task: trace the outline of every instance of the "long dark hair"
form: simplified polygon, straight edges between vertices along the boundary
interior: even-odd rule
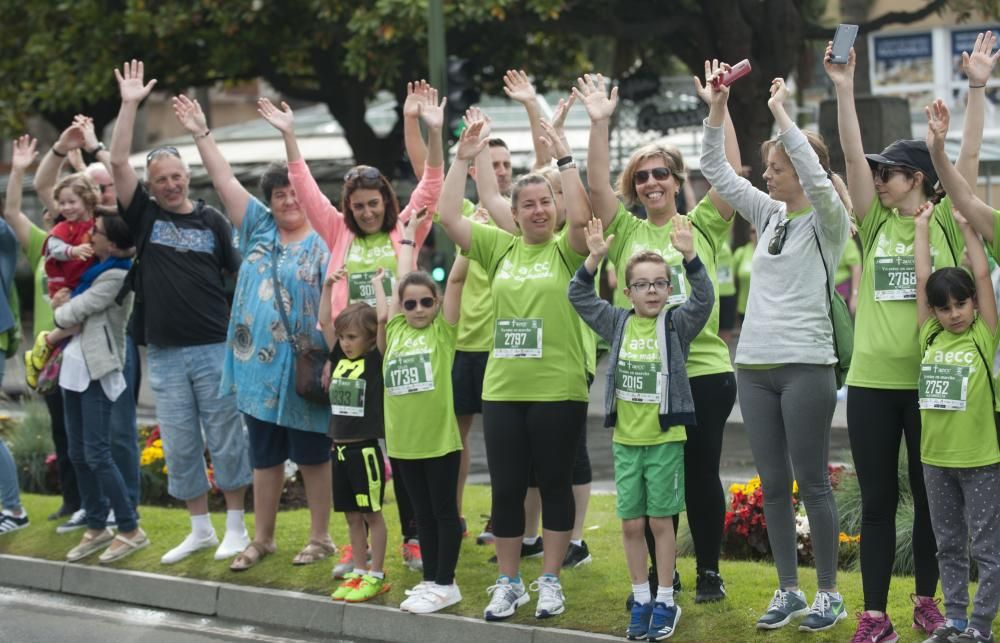
[[[399,202],[394,190],[384,175],[375,167],[364,165],[359,165],[348,171],[345,176],[342,198],[342,211],[347,227],[357,236],[363,236],[367,233],[362,231],[355,220],[353,211],[350,206],[350,198],[353,192],[360,189],[377,189],[381,194],[384,206],[384,218],[381,231],[388,232],[396,227],[400,210]]]
[[[928,279],[925,288],[928,303],[935,308],[945,307],[950,299],[956,302],[961,302],[976,297],[976,286],[970,274],[962,268],[956,267],[945,267],[934,271]]]

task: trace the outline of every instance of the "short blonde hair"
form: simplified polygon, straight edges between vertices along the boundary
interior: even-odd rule
[[[682,188],[687,178],[686,166],[682,154],[676,147],[657,143],[652,143],[639,148],[632,154],[623,170],[619,176],[618,187],[618,193],[627,206],[634,206],[639,200],[635,185],[635,174],[639,165],[650,158],[661,158],[677,182],[678,188]]]
[[[53,190],[53,199],[58,203],[59,195],[63,189],[69,188],[80,198],[88,212],[93,214],[100,201],[100,191],[96,183],[89,175],[84,172],[78,172],[65,177],[58,182]]]

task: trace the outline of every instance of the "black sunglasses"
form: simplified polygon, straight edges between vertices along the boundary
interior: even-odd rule
[[[429,309],[433,307],[435,303],[434,297],[424,297],[419,299],[407,299],[402,302],[403,308],[407,311],[411,311],[415,310],[418,304],[424,308]]]
[[[382,177],[381,172],[376,168],[369,166],[359,166],[352,169],[345,174],[344,181],[348,182],[360,179],[360,180],[371,183],[372,182],[379,183]]]
[[[153,160],[158,157],[168,155],[180,158],[179,150],[173,146],[160,146],[153,149],[147,154],[146,161],[147,165]]]
[[[664,292],[670,287],[671,283],[669,279],[659,279],[652,281],[641,280],[629,285],[629,290],[634,290],[640,293],[649,291],[654,289],[657,291]]]
[[[779,222],[776,226],[772,236],[768,244],[768,252],[772,255],[778,255],[781,253],[787,234],[787,226],[790,220],[786,218]]]
[[[637,185],[641,185],[649,180],[650,175],[657,180],[666,180],[672,175],[672,171],[666,167],[657,167],[650,170],[637,170],[634,174],[634,183]]]
[[[881,164],[873,168],[872,171],[873,179],[877,179],[884,184],[889,182],[893,174],[900,173],[908,176],[912,175],[909,169]]]

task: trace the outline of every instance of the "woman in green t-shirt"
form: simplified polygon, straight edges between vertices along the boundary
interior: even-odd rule
[[[697,253],[705,265],[716,293],[712,312],[707,324],[691,344],[687,367],[696,409],[697,427],[691,427],[684,454],[685,494],[688,521],[694,543],[697,565],[696,602],[723,600],[726,593],[718,570],[726,506],[719,473],[724,428],[736,398],[736,383],[728,345],[719,335],[720,310],[717,260],[731,229],[734,208],[713,189],[684,216],[693,224]],[[675,306],[685,302],[690,291],[682,264],[682,256],[671,243],[670,237],[677,212],[676,198],[685,185],[687,174],[684,160],[678,149],[656,143],[635,149],[619,177],[617,191],[611,185],[608,123],[617,105],[616,89],[607,96],[601,75],[582,78],[574,92],[586,108],[591,120],[587,175],[594,215],[602,220],[606,234],[616,236],[608,259],[620,268],[626,266],[630,257],[647,249],[662,255],[669,265],[676,288],[667,305]],[[727,132],[726,158],[738,172],[743,166],[728,110],[725,117]],[[629,309],[632,305],[623,294],[629,284],[619,284],[614,304]],[[625,207],[643,205],[648,218],[635,218]],[[647,543],[656,569],[652,532],[647,531]],[[651,586],[667,581],[651,573]],[[698,92],[707,103],[707,90],[703,85]],[[674,587],[679,587],[679,577],[675,572]]]
[[[488,141],[479,139],[484,123],[476,120],[461,135],[456,158],[447,175],[439,206],[440,220],[448,235],[471,259],[483,265],[490,280],[494,314],[494,339],[483,386],[484,434],[492,486],[492,515],[500,577],[489,590],[492,598],[484,613],[486,620],[505,619],[530,600],[518,570],[524,525],[523,504],[532,470],[535,474],[543,505],[544,553],[543,574],[534,585],[539,593],[536,617],[543,618],[564,612],[564,600],[558,575],[568,547],[575,516],[572,489],[573,459],[585,422],[588,397],[580,322],[566,295],[569,280],[587,255],[584,227],[590,211],[579,203],[574,189],[565,193],[570,220],[566,234],[556,236],[556,200],[549,184],[540,174],[529,174],[518,179],[512,191],[512,213],[522,233],[518,236],[475,223],[461,216],[461,205],[469,162]],[[563,160],[561,171],[576,175],[575,164]]]
[[[846,65],[829,62],[832,49],[828,47],[824,65],[837,93],[839,133],[846,164],[847,181],[862,244],[863,265],[856,312],[856,327],[851,369],[848,375],[847,421],[851,447],[862,496],[861,559],[865,609],[857,628],[863,639],[893,631],[886,610],[896,542],[896,510],[899,499],[898,462],[901,439],[906,444],[910,485],[913,498],[914,620],[929,635],[945,621],[933,598],[939,574],[920,460],[921,425],[917,392],[920,352],[914,320],[917,294],[914,260],[915,213],[928,198],[936,201],[929,234],[934,268],[960,265],[964,243],[952,217],[953,201],[934,192],[937,176],[924,140],[897,140],[878,154],[865,154],[853,89],[856,56],[852,50]],[[986,99],[984,88],[996,62],[991,52],[995,39],[981,35],[972,54],[963,55],[962,71],[969,77],[968,105],[957,169],[973,185],[976,181]]]

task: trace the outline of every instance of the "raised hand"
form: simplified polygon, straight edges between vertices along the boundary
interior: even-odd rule
[[[565,122],[570,109],[575,102],[576,98],[575,94],[571,93],[567,99],[560,99],[552,115],[552,125],[556,131],[560,133],[561,136],[565,136],[564,131]]]
[[[14,170],[24,171],[31,166],[37,157],[37,140],[26,134],[14,139],[13,144],[11,164]]]
[[[348,273],[346,268],[341,268],[327,275],[324,281],[324,288],[332,288],[333,285],[345,278],[346,278]]]
[[[823,61],[826,72],[832,83],[836,86],[848,85],[853,82],[856,65],[856,54],[853,46],[849,51],[847,64],[836,64],[831,62],[833,41],[828,41],[828,45],[825,51]]]
[[[536,91],[533,84],[523,70],[508,70],[504,75],[503,79],[504,83],[504,91],[508,98],[522,104],[533,103],[536,99]]]
[[[556,131],[552,124],[544,119],[540,119],[540,125],[545,134],[539,138],[548,149],[551,157],[557,159],[569,156],[571,152],[564,134]]]
[[[592,122],[600,121],[609,119],[616,109],[618,98],[618,87],[612,88],[610,94],[606,94],[604,87],[604,77],[600,74],[588,74],[577,79],[577,86],[573,88],[573,95],[577,97],[585,107]]]
[[[927,229],[933,212],[933,204],[929,201],[921,205],[915,216],[915,227]]]
[[[144,84],[144,62],[133,59],[130,63],[125,61],[120,72],[117,68],[114,72],[119,85],[121,98],[123,103],[137,103],[145,99],[156,85],[157,80],[153,79]]]
[[[470,218],[474,221],[481,224],[489,224],[490,219],[488,209],[481,207],[477,207],[473,213]]]
[[[464,124],[466,128],[470,127],[473,123],[479,121],[483,123],[480,133],[480,138],[489,138],[492,126],[492,121],[479,107],[474,106],[467,109],[463,118]]]
[[[418,81],[412,81],[407,83],[407,95],[403,105],[403,113],[404,117],[419,117],[420,113],[420,106],[426,102],[430,87],[426,80],[422,79]]]
[[[712,82],[717,78],[722,76],[731,69],[729,65],[716,59],[704,61],[704,84],[698,76],[693,77],[696,92],[701,99],[710,107],[714,105],[725,105],[728,100],[730,88],[719,83]]]
[[[460,160],[469,161],[473,159],[484,149],[488,142],[488,138],[480,136],[485,122],[483,121],[476,121],[464,129],[461,134],[456,151],[456,157]]]
[[[403,227],[403,238],[412,241],[415,239],[417,229],[428,214],[428,209],[425,205],[409,217]]]
[[[438,100],[438,90],[429,86],[425,102],[420,103],[418,107],[418,112],[421,119],[429,130],[440,130],[444,124],[444,109],[447,102],[447,98],[443,98],[439,105]]]
[[[993,53],[993,49],[997,42],[997,37],[990,31],[978,34],[972,53],[962,52],[962,69],[968,78],[970,85],[985,85],[989,79],[1000,55],[1000,49]]]
[[[99,141],[94,126],[93,119],[82,114],[78,114],[74,117],[73,124],[77,126],[82,134],[83,140],[82,149],[88,150],[92,150],[98,147]]]
[[[59,134],[60,135],[53,147],[63,154],[75,149],[79,149],[84,146],[85,142],[84,133],[79,125],[73,123]]]
[[[258,113],[270,124],[276,129],[284,134],[292,134],[294,126],[294,115],[291,109],[286,102],[282,101],[280,110],[266,97],[263,97],[258,100]]]
[[[925,112],[928,122],[926,137],[926,142],[929,148],[936,149],[943,149],[950,124],[950,113],[947,106],[942,99],[937,99],[925,108]]]
[[[381,285],[386,275],[384,267],[378,267],[374,275],[372,276],[371,281],[374,284]]]
[[[615,235],[609,235],[606,240],[603,235],[603,224],[599,218],[592,218],[587,224],[586,239],[587,247],[591,255],[601,261],[607,254]]]
[[[768,101],[768,107],[772,110],[784,107],[784,103],[789,94],[787,86],[784,79],[779,77],[772,80],[770,88],[770,97]]]
[[[202,134],[208,130],[207,120],[200,105],[197,100],[193,100],[182,94],[172,97],[172,105],[174,113],[179,123],[191,134]]]
[[[687,262],[694,256],[694,242],[691,222],[685,217],[679,216],[673,218],[673,228],[671,232],[671,242],[674,248],[681,253]]]

